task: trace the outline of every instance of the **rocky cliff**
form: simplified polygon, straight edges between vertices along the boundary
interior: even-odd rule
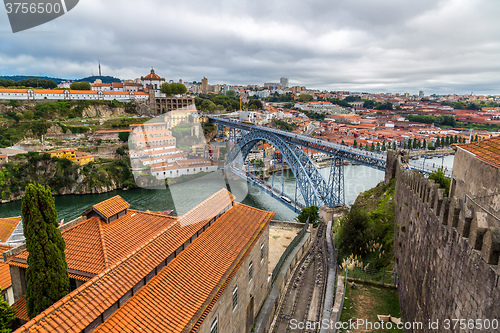
[[[54,195],[83,194],[90,194],[103,193],[119,189],[136,187],[133,176],[129,169],[130,167],[128,159],[121,159],[102,164],[96,164],[92,163],[84,166],[79,166],[66,159],[49,158],[48,154],[29,153],[28,155],[14,159],[13,163],[10,163],[0,166],[0,202],[4,203],[21,199],[24,194],[24,187],[30,183],[38,183],[50,186]]]

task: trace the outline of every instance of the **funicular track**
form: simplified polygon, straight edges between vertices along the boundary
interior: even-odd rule
[[[323,308],[324,298],[328,268],[327,266],[325,234],[326,229],[326,225],[321,224],[318,228],[314,242],[298,264],[287,287],[286,293],[280,307],[271,332],[276,333],[314,333],[319,332]]]

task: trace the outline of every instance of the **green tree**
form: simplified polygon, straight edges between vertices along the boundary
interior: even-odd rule
[[[73,90],[91,90],[91,86],[89,82],[74,82],[70,84],[70,89]]]
[[[342,219],[339,230],[339,246],[343,254],[347,255],[351,254],[364,256],[366,253],[368,240],[369,236],[368,231],[369,221],[369,217],[366,211],[359,207],[353,207],[350,211],[347,216]]]
[[[370,151],[373,151],[371,152],[375,151],[375,146],[373,142],[372,143],[370,149]]]
[[[456,134],[454,137],[454,142],[452,143],[458,143],[459,141],[458,142],[458,137]]]
[[[234,97],[236,96],[236,92],[233,90],[229,90],[226,92],[226,96],[230,97]]]
[[[422,148],[425,149],[427,148],[427,144],[426,139],[423,139]]]
[[[377,152],[381,151],[380,150],[380,144],[381,143],[377,142],[376,149]]]
[[[28,119],[32,119],[34,118],[34,114],[33,111],[29,110],[28,110],[24,112],[23,115],[24,118],[30,120]]]
[[[478,141],[478,134],[476,134],[473,141],[476,142]]]
[[[123,142],[127,142],[129,138],[130,134],[130,132],[119,132],[118,135],[119,139]]]
[[[357,146],[357,141],[358,140],[354,139],[353,146],[355,148],[357,148],[358,144]]]
[[[319,210],[317,206],[310,206],[302,209],[300,214],[295,218],[297,222],[302,223],[306,223],[308,219],[310,223],[315,223],[319,218]]]
[[[397,146],[395,140],[392,144],[392,149],[395,150],[397,149]]]
[[[428,179],[433,180],[438,184],[439,184],[441,189],[442,187],[445,191],[446,195],[448,195],[450,188],[450,179],[446,177],[444,172],[442,168],[440,168],[437,170],[432,172],[428,177]]]
[[[342,138],[341,145],[345,145],[344,146],[346,145],[343,139]]]
[[[441,140],[439,136],[438,136],[435,143],[435,147],[438,148],[441,146]]]
[[[386,145],[385,140],[382,144],[382,148],[381,149],[382,151],[386,151]]]
[[[301,94],[299,98],[299,101],[302,102],[308,102],[313,100],[313,96],[309,94]]]
[[[25,189],[25,194],[22,200],[22,217],[26,242],[26,248],[29,254],[27,261],[26,279],[27,285],[26,296],[28,317],[33,318],[68,293],[69,287],[69,280],[65,255],[65,242],[58,227],[57,216],[54,199],[48,186],[30,184]]]
[[[170,85],[171,89],[171,94],[174,95],[181,95],[186,93],[187,91],[187,87],[183,84],[179,82],[175,83],[171,83]]]
[[[407,149],[407,144],[408,143],[404,142],[403,149],[407,150],[405,149]]]
[[[15,317],[13,313],[13,308],[11,308],[3,297],[0,297],[0,333],[7,333],[11,332],[12,323],[15,319]],[[0,294],[2,292],[1,288],[0,290]]]

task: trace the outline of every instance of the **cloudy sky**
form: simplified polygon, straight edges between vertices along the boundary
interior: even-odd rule
[[[245,84],[260,84],[279,81],[282,76],[288,77],[291,85],[304,85],[310,88],[374,92],[417,92],[422,89],[427,94],[461,93],[500,94],[500,0],[311,0],[307,1],[281,0],[220,0],[216,1],[124,0],[82,0],[74,9],[56,20],[26,31],[13,34],[5,10],[0,8],[0,75],[44,75],[68,78],[79,78],[98,73],[97,64],[101,60],[104,74],[126,79],[147,75],[153,66],[157,73],[169,80],[200,81],[205,75],[210,83]]]

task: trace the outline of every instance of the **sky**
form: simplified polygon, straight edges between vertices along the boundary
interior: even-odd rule
[[[209,84],[262,84],[266,82],[279,82],[280,77],[289,77],[290,86],[298,85],[316,89],[380,93],[388,92],[417,94],[421,89],[426,94],[500,94],[500,0],[323,0],[296,1],[292,0],[217,0],[213,1],[127,0],[81,0],[72,11],[48,23],[22,32],[12,33],[5,8],[0,8],[0,75],[43,75],[75,79],[97,74],[100,59],[103,74],[125,79],[132,79],[147,75],[153,66],[157,74],[169,80],[199,81],[207,76]]]

